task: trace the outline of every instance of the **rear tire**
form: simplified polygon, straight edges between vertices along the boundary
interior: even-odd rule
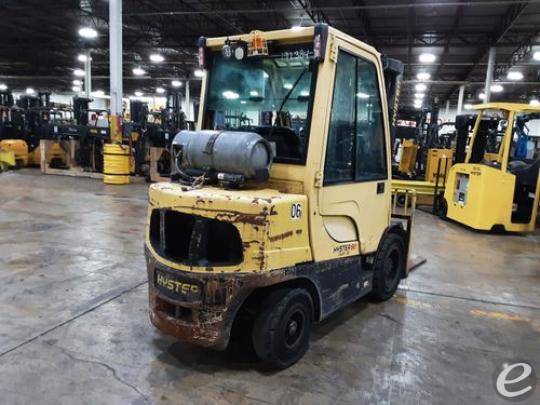
[[[283,369],[291,366],[304,356],[309,347],[309,341],[313,320],[313,303],[310,295],[306,290],[299,288],[283,288],[272,292],[266,296],[261,309],[255,320],[253,331],[253,345],[258,357],[269,364],[274,368]]]
[[[378,302],[385,301],[392,297],[397,289],[400,281],[405,272],[406,259],[405,250],[405,245],[402,237],[395,233],[390,233],[385,236],[377,253],[373,267],[373,289],[370,296],[373,300]]]

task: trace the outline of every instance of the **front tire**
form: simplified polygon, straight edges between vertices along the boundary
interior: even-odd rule
[[[257,356],[277,369],[284,369],[291,366],[304,356],[309,347],[309,341],[313,320],[313,303],[310,295],[306,290],[299,288],[284,288],[272,292],[268,294],[255,321],[253,329],[253,345]]]
[[[405,249],[405,245],[402,237],[395,233],[390,233],[385,236],[377,253],[373,267],[373,289],[371,293],[371,298],[375,301],[381,302],[387,300],[393,296],[399,284],[400,280],[405,273],[406,258]]]

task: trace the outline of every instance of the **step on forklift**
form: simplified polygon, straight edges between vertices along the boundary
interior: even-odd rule
[[[529,147],[529,124],[539,136],[540,132],[540,108],[526,104],[508,103],[489,103],[473,107],[478,111],[472,135],[463,163],[457,163],[449,171],[444,197],[439,207],[439,215],[444,218],[448,218],[476,230],[489,231],[534,232],[538,210],[540,191],[540,157],[537,149]],[[465,145],[462,141],[457,153],[458,158],[464,155]]]
[[[277,368],[290,367],[307,352],[312,325],[326,318],[336,310],[366,295],[375,301],[386,301],[394,295],[399,283],[416,263],[409,262],[415,194],[404,192],[413,201],[411,209],[392,213],[389,107],[394,95],[386,94],[402,71],[402,63],[381,56],[374,48],[322,23],[298,30],[256,31],[243,35],[199,40],[199,63],[204,72],[197,131],[179,131],[172,143],[174,170],[170,181],[149,186],[149,214],[145,248],[149,285],[150,321],[160,330],[179,339],[220,350],[236,343],[244,350],[252,349],[260,359]]]

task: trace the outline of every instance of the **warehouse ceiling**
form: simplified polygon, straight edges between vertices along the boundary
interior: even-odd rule
[[[300,0],[281,1],[259,0],[248,1],[226,0],[123,0],[124,44],[124,90],[128,95],[138,91],[153,95],[157,87],[169,88],[172,79],[190,80],[192,94],[198,94],[201,82],[193,76],[196,68],[196,41],[199,36],[220,36],[259,29],[268,30],[325,22],[376,47],[381,52],[405,62],[404,104],[411,104],[418,72],[427,72],[432,76],[427,82],[429,99],[443,105],[449,99],[455,104],[460,84],[467,84],[465,96],[472,102],[477,102],[485,76],[489,46],[497,46],[495,81],[501,81],[504,91],[491,96],[496,100],[525,101],[540,95],[539,75],[540,62],[531,58],[535,50],[540,51],[540,1],[493,1],[471,0],[454,1],[370,0],[361,1],[349,0],[318,1]],[[2,31],[0,45],[0,82],[5,83],[14,91],[22,91],[26,88],[67,92],[71,91],[74,69],[83,67],[76,57],[88,47],[92,48],[93,88],[108,91],[108,2],[103,0],[42,0],[38,2],[27,0],[0,0]],[[89,25],[98,31],[98,38],[84,42],[78,35],[78,28]],[[511,82],[505,78],[510,67],[525,74],[523,80]],[[418,56],[424,52],[436,55],[435,63],[421,63]],[[151,53],[163,54],[165,61],[158,64],[148,61]],[[135,76],[132,69],[141,66],[147,73],[141,77]]]

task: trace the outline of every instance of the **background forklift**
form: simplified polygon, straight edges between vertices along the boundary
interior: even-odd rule
[[[175,168],[170,182],[153,184],[149,190],[149,216],[145,250],[149,282],[150,319],[158,329],[177,338],[219,350],[226,348],[230,340],[246,350],[251,346],[258,356],[275,367],[284,369],[299,360],[307,350],[312,323],[321,321],[338,309],[366,295],[379,302],[391,298],[401,280],[414,265],[408,261],[412,237],[412,211],[407,208],[392,214],[389,107],[394,105],[395,82],[403,70],[400,62],[382,57],[374,48],[326,25],[320,24],[298,30],[256,31],[245,35],[199,40],[199,63],[205,70],[197,131],[181,131],[171,144]],[[414,211],[414,194],[404,192],[411,199]]]
[[[534,231],[538,211],[540,188],[540,160],[537,149],[527,150],[528,140],[527,123],[535,122],[538,130],[540,121],[540,108],[526,104],[506,103],[490,103],[473,107],[479,111],[464,162],[454,165],[449,172],[444,198],[440,206],[440,216],[449,218],[477,230],[502,230],[518,232]],[[464,146],[462,141],[459,154],[463,154]]]

